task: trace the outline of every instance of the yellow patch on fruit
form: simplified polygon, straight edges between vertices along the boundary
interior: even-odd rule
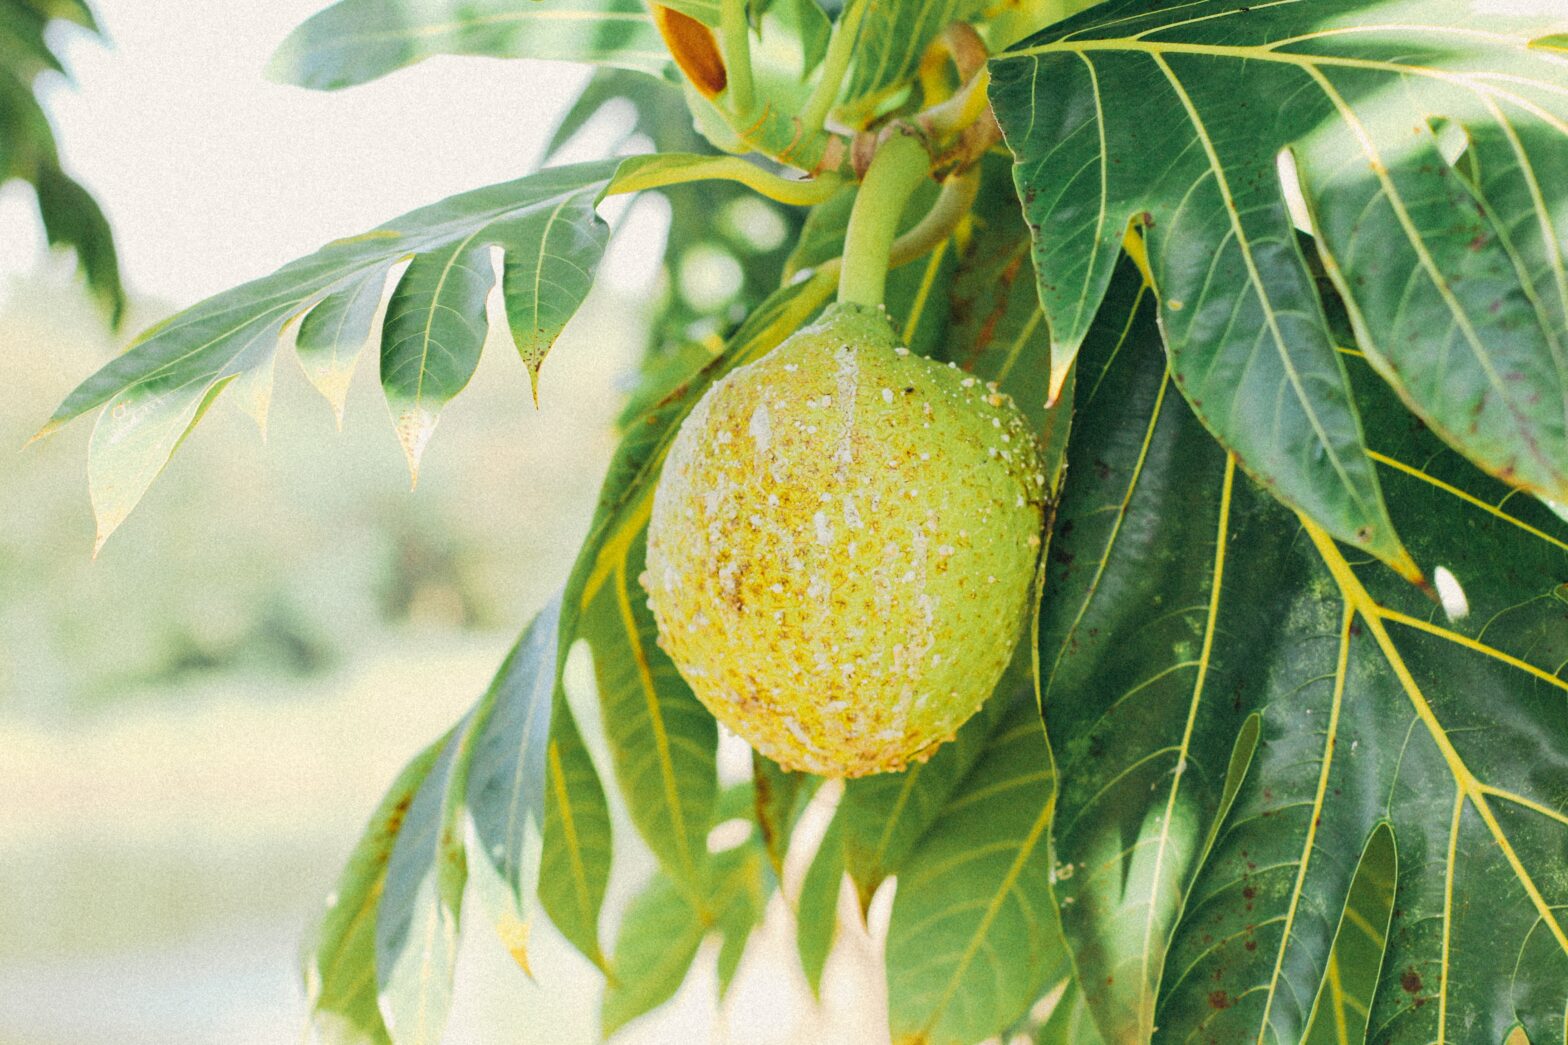
[[[664,649],[714,716],[781,766],[840,778],[897,770],[929,755],[983,704],[1008,664],[1029,606],[1043,520],[1044,476],[1035,437],[1009,398],[964,372],[901,349],[882,310],[839,304],[768,355],[718,381],[695,406],[671,446],[654,499],[644,581]]]

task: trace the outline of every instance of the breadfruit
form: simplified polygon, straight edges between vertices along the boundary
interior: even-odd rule
[[[684,421],[670,447],[654,496],[643,579],[663,649],[715,717],[781,766],[841,778],[895,770],[929,755],[985,702],[1007,666],[1029,609],[1043,520],[1044,478],[1036,438],[1012,401],[990,384],[901,348],[883,310],[840,304],[758,361],[734,370],[711,387]]]

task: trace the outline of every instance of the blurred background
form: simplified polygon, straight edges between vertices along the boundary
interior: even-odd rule
[[[0,1045],[300,1042],[306,1026],[296,953],[371,809],[402,763],[470,705],[531,613],[565,580],[615,441],[614,422],[641,356],[669,208],[654,197],[624,214],[597,290],[545,363],[537,411],[511,345],[491,343],[470,389],[447,409],[413,494],[370,363],[360,366],[343,431],[292,362],[280,365],[269,438],[222,400],[96,561],[84,472],[89,421],[22,448],[62,396],[141,328],[179,308],[428,201],[530,171],[587,73],[569,65],[443,58],[343,94],[317,94],[263,80],[268,54],[318,1],[98,0],[107,43],[58,23],[49,30],[73,80],[46,73],[39,86],[68,168],[98,199],[114,228],[131,303],[124,336],[109,335],[66,255],[47,252],[28,185],[0,186],[0,375],[0,791]],[[810,1001],[794,958],[784,902],[778,899],[723,1007],[716,1002],[712,953],[706,953],[674,1003],[625,1029],[623,1042],[874,1041],[880,1021],[875,944],[863,933],[841,933],[821,1006]],[[542,923],[534,928],[531,981],[477,916],[468,927],[448,1040],[458,1043],[596,1041],[599,976]],[[652,864],[623,823],[609,921]],[[684,272],[704,308],[723,303],[731,272]],[[570,673],[582,723],[598,728],[587,670]],[[580,137],[625,135],[609,110]]]

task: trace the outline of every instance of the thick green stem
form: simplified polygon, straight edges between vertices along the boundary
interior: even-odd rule
[[[746,0],[721,0],[720,27],[727,80],[727,99],[730,112],[737,114],[750,113],[754,103],[753,79]]]
[[[858,35],[860,23],[870,0],[850,0],[848,7],[832,35],[824,60],[820,78],[800,116],[802,126],[812,132],[823,127],[840,90],[853,54],[853,47]]]
[[[919,139],[909,134],[894,134],[880,146],[872,160],[857,194],[847,227],[838,298],[841,302],[878,307],[883,303],[890,252],[899,219],[912,194],[929,174],[930,155]]]

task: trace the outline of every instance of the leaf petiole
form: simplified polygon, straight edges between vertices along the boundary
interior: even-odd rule
[[[862,19],[869,0],[850,0],[850,4],[833,33],[823,64],[821,76],[800,115],[801,126],[813,131],[823,129],[832,107],[838,96],[850,63]]]
[[[737,182],[770,199],[792,206],[811,206],[825,201],[841,187],[843,178],[829,171],[811,179],[794,179],[772,173],[739,157],[731,156],[704,156],[685,154],[647,154],[628,158],[619,165],[600,198],[667,186],[706,180],[725,180]]]
[[[913,192],[929,174],[931,157],[922,141],[913,132],[895,129],[877,149],[856,196],[847,227],[838,298],[840,302],[872,306],[883,305],[886,277],[898,221]]]
[[[736,116],[751,113],[755,101],[746,0],[722,0],[720,12],[720,32],[725,70],[728,80],[726,98],[727,109]]]

